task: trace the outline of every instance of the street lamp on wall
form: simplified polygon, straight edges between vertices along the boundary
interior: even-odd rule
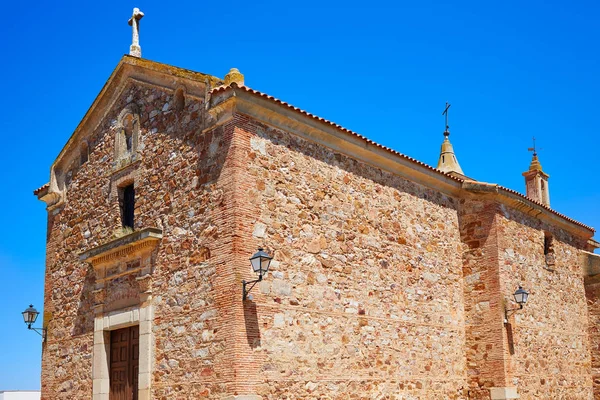
[[[36,322],[39,312],[30,304],[28,308],[22,313],[25,324],[27,324],[27,328],[30,330],[33,330],[42,336],[44,342],[46,339],[46,328],[36,328],[31,326]]]
[[[519,310],[523,309],[523,307],[526,303],[528,299],[529,293],[520,286],[519,286],[517,290],[513,293],[514,301],[518,304],[519,308],[507,309],[505,305],[505,318],[504,322],[508,324],[508,318],[509,314]]]
[[[259,248],[257,252],[250,258],[250,261],[253,271],[258,274],[258,279],[251,281],[247,282],[244,280],[242,281],[243,285],[243,300],[247,300],[248,294],[252,289],[258,282],[262,281],[263,277],[267,274],[271,261],[273,257],[264,252],[263,248]],[[246,290],[247,285],[252,284],[249,289]]]

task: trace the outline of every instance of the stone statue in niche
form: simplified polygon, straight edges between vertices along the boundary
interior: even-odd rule
[[[119,115],[116,135],[115,140],[114,153],[115,155],[114,160],[115,168],[119,169],[136,160],[138,156],[137,155],[140,132],[140,120],[136,105],[130,105],[123,110]]]

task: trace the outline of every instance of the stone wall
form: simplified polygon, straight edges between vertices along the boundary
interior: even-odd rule
[[[517,386],[522,400],[546,398],[592,399],[591,361],[588,334],[588,314],[580,255],[581,249],[585,248],[585,242],[564,231],[542,223],[539,220],[503,206],[497,218],[500,232],[499,245],[501,288],[508,307],[516,308],[511,294],[521,285],[530,292],[529,300],[523,309],[515,312],[509,316],[508,333],[509,351],[506,355],[506,373],[510,386]],[[552,236],[552,258],[544,255],[544,236]]]
[[[232,148],[232,127],[225,126],[203,132],[205,125],[202,99],[187,98],[183,111],[172,107],[172,92],[138,84],[126,88],[89,139],[89,160],[80,166],[77,155],[70,164],[57,166],[65,173],[66,199],[65,204],[49,213],[45,302],[48,337],[43,353],[42,399],[91,398],[92,350],[94,322],[93,295],[95,279],[93,268],[79,259],[79,254],[112,239],[121,226],[117,185],[133,182],[136,190],[135,229],[157,226],[163,231],[162,243],[152,256],[154,307],[153,331],[156,345],[152,387],[156,398],[174,398],[182,395],[192,398],[221,398],[221,394],[234,392],[232,374],[234,335],[226,312],[233,295],[228,289],[234,281],[231,269],[233,233],[232,175],[228,169]],[[137,159],[121,170],[115,165],[113,145],[119,132],[118,119],[120,111],[132,103],[138,107],[141,126]]]
[[[252,304],[256,311],[260,342],[256,349],[264,379],[257,392],[265,399],[356,398],[466,398],[461,244],[459,235],[456,200],[286,133],[238,117],[248,135],[248,166],[252,187],[246,196],[255,203],[256,212],[253,224],[240,233],[248,237],[253,235],[257,244],[265,244],[275,256],[271,272],[255,294]]]
[[[121,235],[119,187],[133,183],[136,191],[135,230],[157,226],[163,238],[150,257],[140,260],[151,273],[153,356],[151,381],[152,399],[191,398],[222,399],[228,396],[256,394],[265,399],[400,399],[490,399],[490,388],[517,387],[522,399],[555,398],[592,399],[592,360],[598,361],[596,321],[600,307],[594,287],[588,285],[589,321],[579,255],[586,241],[499,204],[493,194],[474,194],[465,189],[458,199],[261,123],[234,110],[225,92],[216,97],[218,126],[201,99],[188,96],[174,107],[173,91],[137,82],[125,87],[95,131],[87,139],[88,159],[66,155],[55,168],[65,189],[64,204],[49,209],[45,303],[48,337],[42,359],[42,399],[91,398],[95,316],[120,307],[135,307],[136,274],[115,279],[105,296],[97,296],[95,269],[78,256]],[[247,259],[261,245],[275,257],[268,277],[252,291],[253,299],[242,302],[242,279],[254,279]],[[114,147],[123,110],[134,110],[139,125],[133,155],[116,154]],[[504,309],[519,284],[531,292],[530,302],[504,322]],[[544,255],[544,236],[552,235],[552,255]],[[121,154],[127,146],[121,137]],[[588,331],[594,344],[591,352]]]
[[[593,384],[594,399],[600,399],[600,287],[597,276],[594,280],[586,284],[586,296],[588,304],[589,315],[588,328],[591,352],[591,364]]]

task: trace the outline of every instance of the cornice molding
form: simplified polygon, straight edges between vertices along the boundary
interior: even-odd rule
[[[158,244],[162,238],[162,230],[157,228],[146,228],[93,248],[85,252],[80,255],[80,260],[88,262],[92,264],[94,268],[117,261],[132,258],[140,254],[151,252]]]

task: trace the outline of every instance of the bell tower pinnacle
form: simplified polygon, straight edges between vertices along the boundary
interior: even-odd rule
[[[522,174],[525,178],[526,190],[526,196],[530,199],[541,203],[549,207],[550,205],[548,181],[549,175],[544,172],[538,158],[535,142],[535,138],[533,138],[533,147],[529,148],[528,150],[533,152],[533,156],[528,170]]]
[[[453,150],[453,147],[449,140],[449,134],[450,136],[448,121],[448,111],[451,105],[448,103],[446,103],[446,107],[442,115],[445,115],[445,130],[443,134],[445,138],[442,144],[437,169],[447,173],[455,173],[465,176],[457,160]]]

